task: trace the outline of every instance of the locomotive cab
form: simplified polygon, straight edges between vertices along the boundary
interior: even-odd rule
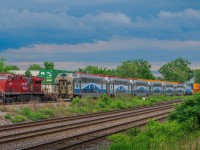
[[[63,74],[59,74],[55,80],[56,85],[55,90],[57,94],[58,98],[67,98],[72,99],[73,97],[73,81],[72,77],[64,73]]]

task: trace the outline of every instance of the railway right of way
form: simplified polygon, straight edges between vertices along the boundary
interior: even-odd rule
[[[80,136],[84,136],[83,134],[92,132],[96,129],[100,129],[102,130],[108,128],[112,129],[117,126],[119,126],[120,122],[128,125],[127,121],[131,124],[130,122],[135,121],[146,118],[148,119],[156,116],[157,114],[159,120],[159,115],[163,116],[165,117],[173,108],[174,103],[181,103],[181,100],[172,101],[160,103],[156,105],[147,107],[142,107],[135,109],[129,109],[121,111],[113,111],[105,113],[98,113],[78,116],[68,117],[61,118],[36,122],[21,124],[14,125],[2,127],[6,130],[0,130],[0,148],[2,149],[48,149],[51,147],[56,149],[60,147],[46,146],[50,143],[54,143],[53,145],[57,145],[54,142],[62,140],[68,138],[76,137]],[[69,143],[69,139],[67,140]],[[64,146],[62,145],[60,148]],[[54,126],[51,125],[54,124]],[[105,131],[108,132],[110,131]]]

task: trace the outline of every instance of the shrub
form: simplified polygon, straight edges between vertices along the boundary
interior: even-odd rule
[[[20,110],[20,114],[27,116],[28,115],[33,111],[29,108],[25,108],[27,107],[23,108],[24,109]]]
[[[179,122],[179,123],[186,122],[190,119],[193,118],[193,120],[196,120],[196,122],[199,126],[200,122],[200,94],[197,94],[189,98],[179,105],[177,105],[176,110],[172,112],[169,116],[170,121],[171,120],[175,120]]]
[[[185,141],[192,141],[198,134],[199,136],[200,116],[200,94],[191,97],[187,100],[181,104],[178,105],[175,111],[171,114],[170,115],[169,120],[165,123],[163,124],[156,121],[151,120],[146,126],[144,130],[139,130],[134,128],[130,129],[123,133],[113,135],[108,138],[113,141],[109,148],[110,150],[133,149],[145,150],[150,149],[150,150],[159,149],[178,149],[182,148],[182,144],[180,147],[180,143],[185,143]],[[148,104],[147,101],[137,101],[136,99],[136,105],[144,104]],[[155,97],[150,97],[148,102],[153,102],[157,101]],[[170,98],[162,96],[161,97],[161,98],[165,98],[169,100]],[[191,148],[191,145],[188,146]]]
[[[108,105],[112,102],[111,98],[110,98],[106,95],[104,94],[101,101],[104,103],[106,104],[104,105]]]
[[[11,119],[13,117],[9,114],[7,114],[3,117],[5,117],[5,119]]]
[[[140,129],[136,128],[131,128],[127,130],[126,133],[127,135],[132,136],[136,136],[142,131]]]
[[[47,108],[43,108],[45,109],[40,109],[38,112],[48,116],[51,117],[55,117],[55,111],[51,109]]]
[[[114,101],[112,102],[110,107],[113,108],[122,109],[126,108],[126,103],[118,100],[119,101]]]
[[[98,107],[102,108],[106,108],[106,104],[100,101],[98,104]]]
[[[133,128],[134,129],[130,129],[124,133],[116,134],[109,137],[109,139],[113,141],[112,145],[108,148],[111,150],[119,149],[120,150],[125,148],[126,149],[145,149],[143,150],[152,149],[157,149],[164,143],[172,143],[178,139],[183,137],[185,134],[182,129],[183,129],[181,124],[179,124],[176,122],[167,122],[164,124],[152,120],[149,123],[145,128],[145,129],[141,131],[137,129]]]
[[[119,134],[115,134],[108,137],[110,139],[108,140],[114,141],[110,147],[108,148],[111,150],[130,150],[134,149],[132,147],[131,141],[131,137],[130,137],[123,133],[117,133]]]
[[[54,117],[55,115],[55,111],[49,108],[46,108],[40,109],[37,111],[33,111],[29,108],[23,108],[23,109],[19,111],[20,115],[21,115],[33,121],[37,121],[43,119],[48,119],[50,117]]]
[[[71,105],[75,105],[79,103],[80,102],[80,98],[78,97],[76,97],[72,100]]]
[[[20,115],[17,115],[11,119],[13,123],[18,123],[26,121],[28,119],[24,116]]]
[[[40,112],[31,112],[28,116],[29,119],[33,121],[37,121],[43,119],[48,119],[49,117],[49,116],[44,114]]]

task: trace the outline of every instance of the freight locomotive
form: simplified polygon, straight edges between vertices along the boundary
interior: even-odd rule
[[[0,74],[0,102],[8,103],[17,102],[22,102],[20,101],[26,102],[32,100],[37,101],[35,100],[39,101],[43,100],[43,99],[45,95],[42,91],[41,88],[41,83],[43,80],[43,78],[37,77],[26,77],[21,75],[9,74]]]
[[[182,83],[175,82],[171,82],[152,80],[137,79],[127,78],[122,78],[110,76],[102,75],[96,75],[77,72],[78,73],[73,73],[69,74],[63,73],[59,74],[55,79],[55,92],[57,95],[57,97],[62,98],[73,99],[73,97],[86,97],[84,96],[98,97],[101,95],[106,94],[111,97],[114,97],[118,95],[144,96],[153,95],[157,95],[164,94],[172,96],[173,95],[184,95],[186,88]]]

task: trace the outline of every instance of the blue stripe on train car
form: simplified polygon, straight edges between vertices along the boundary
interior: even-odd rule
[[[161,93],[161,88],[156,88],[152,91],[155,93]]]
[[[85,89],[81,89],[81,91],[80,93],[80,89],[74,89],[74,93],[76,94],[85,93],[103,93],[101,94],[106,93],[106,90],[103,89],[102,91],[102,89],[98,90],[94,91],[96,90],[92,90],[88,89],[87,90]]]
[[[147,90],[141,90],[137,89],[139,90],[133,90],[133,93],[149,93],[149,91]]]
[[[119,87],[115,89],[115,93],[129,93],[129,90],[128,90],[123,86],[122,85],[120,86]]]

